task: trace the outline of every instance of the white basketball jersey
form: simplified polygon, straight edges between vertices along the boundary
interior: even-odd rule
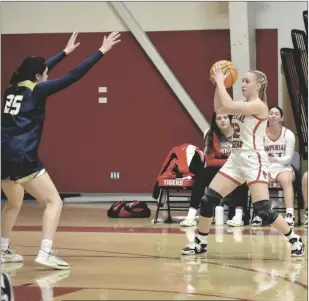
[[[272,157],[275,155],[278,157],[284,157],[286,154],[286,148],[287,142],[286,135],[287,131],[291,131],[284,127],[281,128],[281,133],[278,139],[276,140],[271,140],[266,133],[265,138],[265,143],[264,141],[265,150],[268,154],[268,156]]]
[[[233,136],[232,149],[235,150],[253,151],[255,150],[260,151],[264,151],[264,139],[266,131],[267,123],[267,119],[260,119],[252,115],[244,115],[239,113],[233,115],[232,122],[234,132]]]

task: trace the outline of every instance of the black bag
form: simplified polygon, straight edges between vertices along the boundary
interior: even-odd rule
[[[145,202],[137,201],[138,200],[131,202],[119,201],[113,204],[111,207],[107,212],[107,216],[111,218],[146,218],[150,217],[151,213],[151,211],[150,210]]]

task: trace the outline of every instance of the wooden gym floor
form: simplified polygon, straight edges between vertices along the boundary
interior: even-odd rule
[[[24,256],[24,264],[6,264],[2,266],[2,271],[10,273],[14,287],[15,301],[106,300],[259,300],[286,301],[307,300],[308,288],[307,253],[304,258],[294,259],[290,257],[290,248],[285,238],[269,228],[252,229],[249,227],[235,228],[213,226],[209,241],[209,252],[207,256],[187,257],[180,256],[181,249],[188,242],[186,232],[182,232],[178,224],[152,224],[150,219],[109,219],[106,215],[107,208],[111,205],[101,204],[65,204],[55,241],[55,248],[60,256],[71,264],[71,271],[52,271],[33,263],[41,238],[41,223],[42,209],[33,204],[25,204],[18,219],[11,242],[11,247]],[[302,235],[307,247],[307,232],[300,226],[296,231]],[[155,209],[151,208],[154,216]]]

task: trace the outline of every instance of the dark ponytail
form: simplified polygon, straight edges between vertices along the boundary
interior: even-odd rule
[[[42,75],[47,67],[44,59],[40,57],[32,56],[31,57],[27,57],[19,67],[13,74],[10,80],[10,84],[12,85],[16,85],[20,82],[27,80],[29,80],[33,82],[36,80],[36,74],[38,74]]]
[[[19,78],[19,74],[18,70],[14,72],[10,80],[10,85],[17,85],[18,82],[20,82]]]

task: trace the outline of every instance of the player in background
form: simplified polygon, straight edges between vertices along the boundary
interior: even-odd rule
[[[268,124],[265,137],[265,150],[268,154],[268,158],[270,163],[269,168],[269,182],[276,182],[282,186],[286,208],[286,214],[285,219],[289,226],[294,227],[294,195],[293,182],[295,178],[294,170],[291,164],[295,148],[295,137],[292,131],[283,126],[282,127],[283,117],[283,112],[281,108],[277,106],[273,106],[269,110]],[[262,226],[262,221],[258,216],[252,220],[252,226]]]
[[[220,115],[214,112],[212,118],[210,128],[204,135],[204,143],[205,165],[201,160],[199,155],[195,154],[190,165],[190,169],[195,175],[195,182],[192,188],[192,191],[189,210],[186,219],[180,223],[180,227],[189,227],[197,225],[195,218],[197,212],[206,187],[208,187],[212,180],[220,169],[223,166],[230,154],[232,149],[232,137],[233,133],[232,122],[232,116],[225,114]],[[235,215],[232,219],[227,221],[228,225],[237,227],[243,225],[243,205],[248,201],[248,189],[246,183],[233,191],[228,197],[228,198],[232,200],[235,208]]]

